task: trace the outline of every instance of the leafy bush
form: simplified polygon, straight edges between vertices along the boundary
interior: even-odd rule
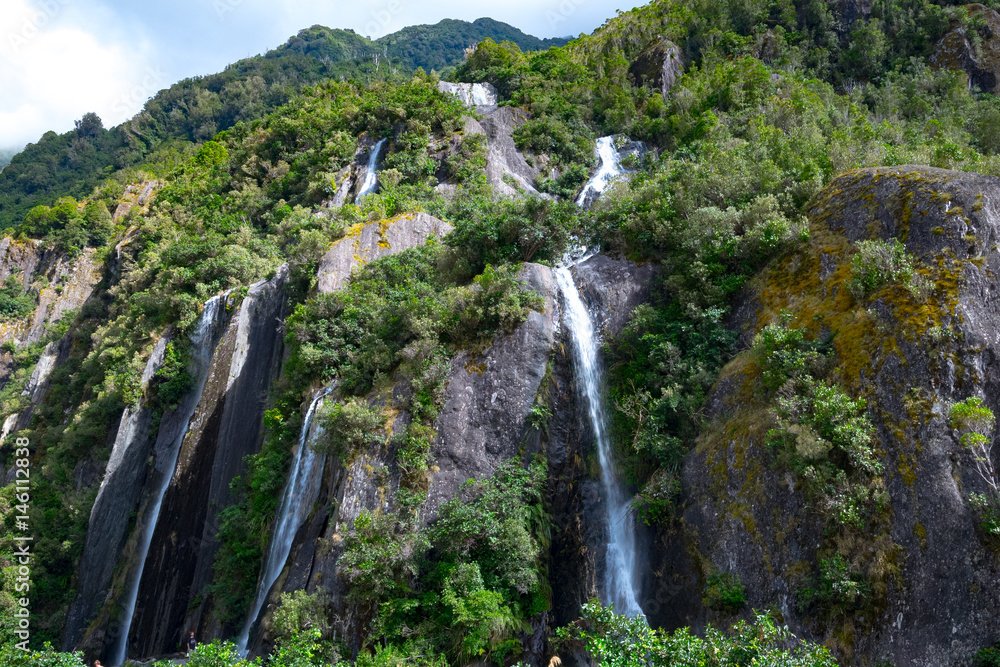
[[[754,336],[753,347],[762,375],[764,387],[774,391],[790,380],[795,380],[805,375],[816,375],[822,373],[822,365],[829,350],[829,341],[818,342],[806,340],[806,330],[802,328],[794,329],[781,324],[771,324],[765,327]]]
[[[737,575],[730,573],[716,572],[708,577],[704,594],[704,604],[714,610],[731,614],[738,612],[746,603],[745,589]]]
[[[961,433],[959,440],[960,444],[969,451],[976,466],[977,473],[989,489],[988,495],[974,493],[970,495],[970,502],[978,515],[981,527],[989,536],[1000,537],[1000,484],[992,457],[992,435],[995,425],[995,415],[979,397],[970,397],[952,405],[949,412],[952,426]]]
[[[667,525],[673,521],[675,517],[677,499],[681,491],[681,484],[675,471],[661,468],[654,472],[650,478],[633,500],[632,505],[636,512],[646,525]]]
[[[42,650],[23,651],[16,648],[12,642],[0,646],[0,667],[86,667],[82,652],[68,653],[61,653],[54,650],[50,644],[46,643]]]
[[[217,640],[207,644],[203,643],[198,645],[194,652],[189,657],[186,664],[192,667],[248,667],[259,663],[259,661],[250,662],[242,659],[235,644],[229,641],[221,641]]]
[[[1000,538],[1000,505],[994,493],[990,495],[974,493],[970,495],[970,503],[974,510],[978,516],[980,527],[986,534],[995,538]]]
[[[906,252],[905,247],[899,240],[895,238],[888,242],[879,240],[869,241],[859,241],[856,245],[858,251],[852,259],[851,268],[851,279],[846,286],[859,302],[885,286],[892,284],[899,284],[907,287],[916,293],[921,291],[921,282],[915,268],[914,258]]]
[[[318,631],[320,636],[327,635],[330,629],[330,624],[328,616],[328,603],[322,591],[310,594],[303,590],[298,590],[293,592],[281,594],[279,604],[273,615],[273,629],[276,637],[282,640],[288,640],[306,632]]]
[[[587,237],[585,215],[571,202],[553,202],[537,198],[492,200],[488,198],[466,200],[458,204],[459,208],[450,213],[455,220],[455,229],[444,241],[454,249],[466,273],[474,275],[482,271],[486,265],[498,266],[506,263],[529,262],[552,262],[560,260],[575,237]]]
[[[802,610],[813,609],[821,610],[830,617],[837,618],[862,608],[867,602],[870,595],[870,589],[862,574],[854,570],[841,554],[837,553],[831,557],[820,561],[820,573],[813,585],[800,589],[798,595],[799,605]]]
[[[377,613],[374,640],[381,636],[403,651],[415,637],[431,651],[461,662],[475,657],[506,656],[519,651],[518,633],[527,630],[529,616],[547,608],[539,575],[540,537],[545,525],[541,506],[545,467],[537,462],[525,470],[515,461],[504,462],[490,479],[465,484],[459,496],[441,506],[438,522],[420,531],[409,517],[362,512],[345,538],[341,564],[351,585],[351,594],[370,613]]]
[[[726,633],[710,627],[703,638],[692,635],[686,627],[671,634],[661,629],[651,629],[644,618],[629,618],[615,614],[611,609],[593,601],[583,606],[582,620],[557,631],[563,641],[581,642],[596,664],[609,667],[698,667],[711,664],[730,665],[780,665],[788,667],[835,667],[837,663],[826,647],[798,639],[768,616],[758,613],[753,624],[741,620]]]
[[[37,293],[30,293],[26,291],[19,280],[14,276],[9,276],[0,289],[0,320],[18,320],[28,315],[35,310],[38,299]]]
[[[385,428],[385,416],[379,407],[370,405],[363,399],[352,398],[340,403],[335,404],[324,421],[331,449],[346,460],[382,445],[386,441]]]
[[[974,659],[974,667],[1000,667],[1000,648],[993,646],[982,649],[978,651]]]

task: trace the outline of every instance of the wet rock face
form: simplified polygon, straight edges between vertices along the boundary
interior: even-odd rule
[[[986,24],[980,34],[980,46],[978,51],[973,45],[965,28],[958,26],[942,38],[936,46],[929,60],[932,67],[964,71],[969,79],[969,83],[984,92],[991,93],[995,92],[1000,74],[1000,13],[979,3],[966,5],[970,17],[981,17]]]
[[[666,101],[669,92],[677,80],[683,73],[683,64],[681,60],[679,48],[669,40],[660,38],[645,48],[631,64],[629,68],[629,73],[633,81],[637,85],[647,84],[661,91],[662,96]]]
[[[143,405],[136,408],[126,408],[121,416],[107,465],[103,472],[97,497],[92,508],[84,547],[80,560],[77,587],[79,594],[69,609],[64,633],[63,648],[68,651],[80,644],[89,623],[108,596],[112,578],[118,560],[115,556],[123,551],[132,514],[136,511],[143,495],[146,479],[146,462],[151,452],[152,440],[150,432],[151,410]],[[144,387],[162,364],[168,340],[163,337],[157,344],[146,365],[143,376]],[[88,651],[99,654],[104,650],[102,633],[101,641],[88,640]]]
[[[432,236],[440,238],[452,230],[452,225],[424,213],[402,215],[393,219],[356,226],[350,230],[346,236],[335,243],[321,259],[317,274],[319,293],[327,293],[336,291],[345,285],[354,269],[367,263],[423,244]]]
[[[982,535],[968,495],[988,490],[948,422],[950,405],[969,396],[981,396],[994,412],[1000,413],[1000,296],[994,279],[1000,270],[1000,178],[913,166],[859,170],[839,177],[813,201],[811,241],[798,253],[774,263],[741,312],[745,331],[754,332],[787,309],[797,315],[793,326],[835,330],[836,376],[851,395],[865,397],[881,455],[889,501],[884,538],[895,544],[890,562],[870,564],[889,572],[884,602],[851,622],[857,629],[844,635],[842,624],[823,624],[799,610],[798,593],[814,572],[824,527],[799,482],[776,464],[766,443],[767,407],[756,387],[760,376],[746,354],[738,357],[725,368],[710,401],[715,418],[683,465],[685,507],[681,524],[657,536],[653,551],[654,585],[667,581],[664,597],[676,600],[650,619],[671,626],[723,621],[718,613],[700,607],[704,578],[713,571],[735,572],[746,587],[749,608],[778,607],[795,633],[832,644],[847,664],[967,664],[977,650],[995,641],[1000,595],[1000,557]],[[874,238],[903,240],[907,251],[919,259],[922,274],[937,284],[933,293],[920,300],[902,288],[880,291],[867,303],[859,304],[846,291],[854,242]]]
[[[288,267],[281,267],[273,279],[252,285],[241,302],[223,297],[206,352],[211,360],[203,392],[191,391],[176,409],[161,416],[156,432],[150,432],[150,411],[126,412],[118,429],[113,451],[92,516],[79,572],[80,595],[71,611],[63,645],[82,648],[91,656],[106,658],[120,628],[120,611],[128,573],[137,571],[138,528],[125,535],[131,512],[136,512],[136,527],[146,525],[153,490],[148,477],[171,473],[173,446],[183,437],[178,461],[165,495],[144,568],[129,640],[129,655],[155,655],[175,651],[183,630],[194,629],[202,636],[219,636],[220,627],[211,615],[206,596],[215,553],[219,511],[230,503],[230,481],[243,472],[244,457],[259,450],[262,438],[263,412],[271,388],[279,374],[284,353],[280,322],[288,315],[284,287],[288,279]],[[163,349],[151,359],[147,374],[151,376]]]
[[[586,600],[597,594],[598,573],[606,541],[598,480],[592,480],[586,458],[594,445],[578,412],[571,360],[564,354],[569,344],[559,326],[559,296],[550,267],[525,263],[521,279],[543,299],[543,311],[533,312],[513,333],[499,337],[482,353],[461,352],[450,362],[444,403],[436,424],[437,438],[432,448],[434,458],[427,499],[421,515],[425,524],[433,521],[441,504],[451,499],[466,480],[490,476],[504,459],[541,453],[548,458],[553,509],[553,589],[557,612],[543,623],[568,622]],[[389,511],[399,482],[394,452],[390,446],[383,451],[360,453],[346,466],[330,461],[317,514],[300,529],[285,573],[274,590],[325,590],[330,596],[342,622],[339,632],[351,645],[365,636],[364,621],[345,599],[347,588],[338,569],[341,539],[362,509]],[[613,309],[620,320],[639,302],[650,277],[648,269],[625,261],[592,258],[579,270],[578,281],[584,289],[605,295],[599,308]],[[549,404],[554,416],[541,431],[527,421],[536,398]],[[371,399],[405,406],[409,380],[402,380],[391,396]],[[401,434],[411,419],[405,410],[396,413],[391,430]]]

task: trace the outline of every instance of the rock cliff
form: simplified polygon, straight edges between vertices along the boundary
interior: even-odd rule
[[[866,610],[823,619],[804,611],[800,593],[831,541],[800,483],[778,465],[766,442],[770,419],[753,356],[744,352],[725,368],[711,400],[713,420],[682,468],[685,504],[681,521],[656,537],[647,587],[660,604],[647,610],[652,622],[675,626],[729,620],[722,612],[704,608],[701,599],[706,576],[717,571],[736,573],[745,586],[750,607],[778,609],[796,633],[826,640],[850,664],[966,664],[978,649],[996,639],[993,611],[1000,602],[1000,558],[994,544],[981,532],[968,495],[985,490],[968,451],[961,447],[946,415],[952,402],[978,395],[994,410],[1000,407],[1000,389],[996,366],[1000,312],[995,277],[1000,269],[1000,179],[923,167],[897,167],[854,171],[835,179],[811,206],[811,242],[767,270],[738,311],[742,328],[753,333],[785,311],[792,313],[792,325],[834,334],[837,376],[850,393],[867,399],[867,412],[875,426],[889,500],[884,519],[888,528],[872,532],[864,545],[845,545],[873,587],[872,602]],[[876,293],[870,304],[858,303],[846,288],[856,241],[899,238],[920,263],[919,273],[934,284],[933,293],[919,297],[899,286]]]

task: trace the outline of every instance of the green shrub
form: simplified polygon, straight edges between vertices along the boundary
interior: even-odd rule
[[[916,271],[914,258],[906,252],[905,246],[896,238],[888,242],[880,240],[868,241],[860,241],[856,243],[857,251],[851,262],[851,278],[847,286],[856,299],[863,300],[875,292],[890,284],[899,284],[907,287],[916,294],[920,291],[922,283]]]
[[[16,648],[12,642],[0,647],[0,667],[86,667],[82,652],[68,653],[61,653],[54,650],[50,644],[46,643],[42,650],[23,651]]]
[[[804,611],[811,609],[820,611],[829,617],[838,618],[864,607],[870,596],[870,589],[862,574],[854,570],[841,554],[837,553],[831,557],[820,561],[819,574],[813,585],[800,589],[798,595],[800,609]]]
[[[1000,648],[993,646],[979,650],[976,655],[973,663],[975,667],[1000,667]]]
[[[753,624],[741,620],[726,633],[711,627],[707,629],[704,638],[692,635],[687,628],[671,633],[650,627],[644,618],[629,618],[618,614],[594,601],[583,606],[581,621],[558,630],[557,634],[563,640],[581,641],[595,663],[603,666],[628,667],[699,667],[703,665],[781,665],[787,667],[835,667],[837,662],[825,647],[798,639],[768,616],[758,613]]]
[[[381,408],[371,405],[365,399],[351,398],[343,402],[335,404],[324,421],[331,450],[347,460],[373,449],[377,449],[386,442],[385,425],[386,418]]]
[[[977,515],[981,530],[988,535],[996,539],[1000,539],[1000,502],[998,502],[995,493],[990,495],[974,493],[970,495],[970,503]]]
[[[675,471],[664,468],[660,468],[653,473],[649,480],[635,497],[632,504],[638,515],[646,525],[668,525],[675,519],[677,500],[681,490],[681,483]]]
[[[737,575],[730,573],[716,572],[708,577],[704,593],[703,603],[711,609],[729,614],[735,614],[745,605],[746,601],[745,589]]]
[[[185,663],[191,667],[244,667],[259,666],[259,660],[249,661],[241,658],[236,646],[233,642],[216,640],[210,643],[200,643]]]
[[[23,318],[33,312],[38,301],[38,293],[30,293],[22,286],[21,281],[13,276],[9,276],[0,289],[0,320],[15,320]]]
[[[796,329],[789,328],[783,324],[769,324],[756,334],[753,341],[753,349],[762,374],[763,384],[767,389],[774,390],[782,386],[790,379],[797,379],[804,375],[822,373],[823,354],[829,349],[828,341],[819,343],[806,340],[806,330],[802,328]]]
[[[273,630],[275,637],[281,640],[289,640],[304,632],[318,631],[321,637],[327,635],[330,629],[329,612],[329,606],[324,594],[320,592],[309,594],[303,590],[298,590],[293,592],[281,594],[279,604],[273,615]]]

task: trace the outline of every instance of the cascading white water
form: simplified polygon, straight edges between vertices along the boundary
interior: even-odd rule
[[[591,317],[582,299],[568,268],[560,267],[554,273],[565,304],[563,320],[569,331],[573,345],[578,391],[586,405],[597,446],[604,490],[609,535],[605,571],[605,604],[613,604],[617,612],[631,617],[642,616],[643,612],[637,600],[637,579],[635,571],[636,541],[632,518],[629,514],[629,503],[617,474],[608,431],[608,421],[603,398],[603,371],[600,363],[598,342]]]
[[[387,139],[383,138],[376,143],[372,148],[370,153],[364,180],[356,197],[355,204],[360,203],[362,197],[371,193],[377,185],[377,163],[378,157]]]
[[[294,455],[288,480],[285,487],[267,557],[252,608],[237,642],[237,647],[241,655],[246,656],[250,632],[267,598],[271,588],[284,567],[297,531],[311,510],[318,494],[325,457],[313,450],[309,443],[312,420],[321,400],[332,391],[332,386],[317,392],[306,413],[300,434],[298,448]]]
[[[154,501],[149,511],[140,537],[136,572],[128,585],[120,634],[116,639],[114,656],[110,664],[114,666],[122,665],[127,657],[127,641],[132,622],[141,579],[163,500],[176,467],[182,442],[187,431],[186,427],[168,449],[168,465],[164,468],[157,467],[154,471],[160,474],[154,494]],[[196,387],[193,399],[185,405],[188,411],[183,423],[189,423],[199,402],[207,377],[213,352],[213,327],[224,295],[214,297],[205,303],[203,312],[195,331],[191,334],[192,350],[192,364],[195,370]]]
[[[480,83],[476,83],[471,86],[470,95],[472,104],[478,106],[496,106],[498,102],[495,89],[485,84]]]
[[[598,195],[604,191],[612,180],[622,174],[618,152],[614,145],[614,138],[610,136],[597,138],[595,152],[600,161],[600,166],[597,172],[587,183],[578,197],[576,204],[582,207],[586,205],[588,198],[592,192]]]

